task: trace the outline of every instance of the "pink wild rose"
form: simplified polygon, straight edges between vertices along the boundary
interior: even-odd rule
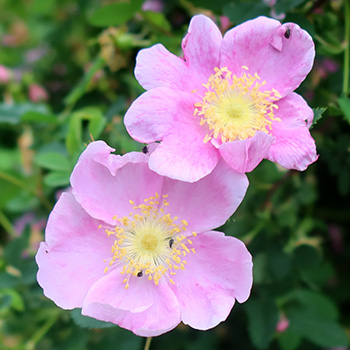
[[[125,117],[125,125],[130,135],[136,140],[143,143],[161,141],[160,147],[150,156],[149,167],[160,174],[184,181],[194,182],[208,175],[222,158],[239,173],[252,171],[264,157],[289,169],[304,170],[317,159],[315,143],[309,132],[313,117],[312,110],[301,96],[293,92],[305,78],[312,68],[315,53],[313,40],[308,33],[293,23],[282,24],[274,19],[260,17],[246,22],[228,31],[223,37],[215,24],[207,16],[199,15],[192,18],[187,34],[182,43],[184,57],[180,58],[169,52],[160,44],[140,51],[137,57],[135,75],[141,85],[147,90],[132,104]]]
[[[111,154],[114,150],[101,141],[90,143],[81,156],[71,176],[72,193],[63,193],[50,215],[46,230],[46,241],[42,242],[36,257],[39,268],[37,278],[46,296],[65,309],[82,308],[82,314],[104,321],[112,322],[141,336],[157,336],[172,329],[182,322],[196,329],[204,330],[214,327],[228,316],[236,300],[243,303],[249,296],[252,283],[252,265],[251,256],[242,242],[212,229],[223,224],[234,212],[244,197],[248,184],[246,176],[233,170],[221,161],[210,175],[194,184],[183,182],[160,176],[148,168],[149,155],[133,152],[122,156]]]

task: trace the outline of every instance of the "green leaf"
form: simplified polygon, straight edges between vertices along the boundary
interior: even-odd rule
[[[250,336],[254,345],[259,349],[267,349],[272,339],[275,332],[276,327],[278,320],[278,311],[274,301],[271,299],[263,298],[265,299],[252,299],[247,303],[246,307],[248,318],[248,327]]]
[[[66,96],[64,100],[65,104],[69,105],[73,105],[84,95],[87,90],[88,86],[96,72],[104,66],[105,62],[102,58],[97,58],[93,63],[89,70],[84,74],[83,78],[77,86],[72,90],[68,96]]]
[[[95,319],[90,317],[84,316],[81,313],[81,309],[75,309],[71,311],[70,310],[70,314],[75,323],[79,326],[85,328],[93,329],[106,328],[116,326],[112,323],[106,322]]]
[[[165,14],[148,11],[144,11],[146,12],[142,12],[142,17],[152,25],[162,31],[170,32],[171,30],[171,26],[170,24],[164,15]]]
[[[267,16],[270,10],[270,8],[262,1],[257,2],[253,2],[249,1],[250,2],[237,3],[239,2],[233,2],[223,8],[223,13],[236,25],[241,23],[247,20],[252,19],[258,16],[265,15]]]
[[[297,349],[301,341],[301,336],[293,332],[288,328],[286,330],[278,335],[278,340],[281,350],[293,350]]]
[[[321,107],[317,108],[313,108],[314,118],[313,116],[313,121],[311,127],[311,128],[315,125],[316,125],[319,120],[323,117],[323,113],[328,109],[326,108]]]
[[[10,104],[0,103],[0,123],[14,124],[18,124],[21,120],[21,116],[27,113],[32,112],[37,112],[45,114],[48,114],[48,110],[46,106],[41,104],[24,103],[20,104]]]
[[[70,174],[70,170],[69,172],[63,171],[53,171],[44,177],[44,183],[48,186],[52,187],[65,186],[69,185]]]
[[[329,319],[336,320],[339,315],[337,307],[331,299],[324,295],[313,291],[307,290],[297,290],[293,292],[292,291],[291,296],[296,300],[304,307],[309,309],[313,312],[321,317],[324,317]]]
[[[290,322],[289,329],[297,334],[304,337],[315,344],[324,347],[346,347],[348,344],[348,340],[345,331],[338,323],[331,319],[323,317],[309,309],[301,308],[294,308],[289,311],[287,316]]]
[[[340,108],[344,114],[344,116],[347,122],[350,123],[350,98],[346,97],[341,97],[338,99],[338,103],[340,107]]]
[[[215,11],[221,11],[222,8],[226,5],[228,1],[226,0],[214,0],[216,1],[210,0],[191,0],[191,3],[196,6],[201,8],[208,9]]]
[[[292,10],[300,5],[305,2],[307,1],[305,0],[278,0],[276,3],[275,8],[276,14],[285,13],[289,11]]]
[[[53,170],[70,171],[71,167],[69,162],[67,158],[62,155],[58,153],[52,152],[46,152],[48,153],[44,153],[38,154],[35,158],[35,163],[47,169]]]
[[[100,8],[95,11],[90,18],[89,21],[92,25],[99,27],[104,27],[108,26],[121,25],[123,24],[133,17],[136,12],[140,10],[142,5],[143,1],[139,0],[134,0],[129,2],[125,2],[113,3]]]
[[[91,135],[93,139],[98,139],[104,128],[106,124],[106,119],[102,113],[98,108],[92,107],[87,107],[76,112],[72,114],[69,125],[68,133],[66,139],[66,146],[69,152],[73,154],[80,151],[83,144],[83,120],[88,122],[87,130],[89,134],[87,137],[86,142],[91,141]]]
[[[43,123],[48,124],[57,124],[59,121],[55,115],[49,114],[41,113],[37,111],[28,111],[23,114],[20,118],[22,122]]]

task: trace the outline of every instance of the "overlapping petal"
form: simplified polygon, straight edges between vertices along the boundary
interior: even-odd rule
[[[125,284],[121,281],[126,277],[118,271],[114,271],[101,279],[93,285],[85,299],[82,312],[85,315],[109,322],[115,323],[122,327],[126,328],[141,336],[153,336],[158,335],[176,326],[180,321],[180,314],[179,305],[177,299],[167,283],[163,279],[158,286],[144,278],[131,277],[130,287],[125,290]]]
[[[242,72],[241,66],[247,66],[251,74],[258,73],[262,80],[266,80],[266,84],[263,88],[267,90],[275,89],[280,93],[282,97],[295,90],[301,83],[310,71],[312,67],[315,54],[314,45],[311,36],[297,25],[292,23],[288,23],[281,25],[279,21],[264,17],[260,17],[243,23],[230,30],[226,33],[222,42],[221,53],[221,67],[227,66],[232,72],[238,75]],[[288,29],[288,36],[285,35]]]
[[[132,200],[136,202],[142,203],[144,199],[149,197],[160,191],[163,179],[156,174],[150,171],[147,162],[148,156],[141,153],[129,154],[126,156],[122,157],[109,153],[114,150],[101,141],[89,144],[87,148],[80,158],[71,176],[71,183],[74,195],[77,200],[88,213],[93,217],[110,224],[114,224],[113,216],[118,215],[118,217],[127,216],[131,208],[129,201]],[[132,163],[137,159],[142,162],[136,163]],[[118,176],[115,175],[118,169]]]
[[[45,295],[51,299],[59,306],[65,309],[70,309],[82,306],[85,297],[92,284],[103,276],[106,263],[103,261],[110,256],[111,242],[103,231],[98,228],[100,222],[90,217],[77,202],[72,194],[67,193],[63,193],[50,216],[48,222],[46,230],[46,242],[41,243],[36,259],[39,269],[37,277],[39,284],[43,287]]]
[[[272,124],[272,129],[271,134],[276,137],[269,150],[268,159],[275,162],[288,169],[305,170],[309,165],[317,160],[318,156],[317,157],[315,142],[310,134],[308,127],[313,119],[313,112],[302,97],[296,93],[292,93],[277,103],[279,107],[276,114],[281,120],[280,122],[276,121]]]
[[[181,318],[183,322],[197,329],[210,329],[226,319],[236,299],[240,302],[244,302],[249,297],[252,284],[252,263],[251,256],[242,242],[232,237],[227,237],[223,233],[212,231],[213,232],[202,233],[193,240],[193,246],[196,252],[195,254],[188,254],[186,257],[187,264],[185,270],[173,276],[175,283],[173,289],[180,303],[181,311]]]
[[[147,143],[162,140],[165,136],[173,133],[177,130],[181,130],[181,133],[185,133],[187,125],[191,125],[195,122],[193,116],[195,99],[194,95],[166,88],[156,88],[142,94],[138,99],[134,101],[125,115],[124,122],[128,132],[134,139],[140,142]]]
[[[185,219],[188,223],[188,230],[190,234],[193,231],[198,232],[209,231],[224,224],[226,221],[235,211],[243,199],[248,186],[248,181],[246,175],[237,173],[221,160],[212,173],[204,178],[193,184],[169,179],[165,179],[163,186],[162,193],[168,195],[169,206],[167,208],[169,212],[173,213],[181,219]]]
[[[252,171],[263,159],[267,157],[269,149],[274,139],[274,137],[261,131],[257,131],[253,137],[243,140],[234,141],[221,144],[219,149],[222,157],[230,166],[238,172],[243,173]]]

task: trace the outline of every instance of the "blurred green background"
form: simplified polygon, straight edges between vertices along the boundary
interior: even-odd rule
[[[250,185],[247,195],[239,209],[221,230],[244,241],[253,255],[254,265],[254,285],[251,297],[244,305],[236,304],[227,321],[210,331],[200,332],[181,324],[173,331],[152,340],[151,349],[205,350],[210,349],[272,349],[281,350],[348,349],[350,330],[350,235],[350,137],[349,60],[350,12],[349,0],[316,1],[294,0],[239,1],[209,0],[135,0],[129,2],[86,0],[0,0],[0,333],[0,349],[37,350],[115,349],[142,349],[146,340],[116,326],[81,316],[79,310],[63,311],[46,298],[36,281],[37,268],[34,259],[39,242],[44,239],[44,229],[48,215],[59,195],[69,184],[69,176],[80,153],[92,138],[105,140],[120,153],[136,150],[140,151],[143,146],[132,140],[126,132],[122,121],[124,113],[132,101],[143,92],[133,75],[136,54],[140,49],[161,42],[172,52],[181,56],[181,42],[192,16],[201,13],[210,16],[223,32],[244,21],[262,15],[278,18],[283,22],[295,22],[310,33],[315,42],[317,54],[313,70],[298,91],[314,109],[315,118],[311,132],[317,143],[319,160],[302,173],[284,170],[265,160],[249,175]]]

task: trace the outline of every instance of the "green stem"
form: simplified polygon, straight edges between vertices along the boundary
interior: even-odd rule
[[[42,327],[38,329],[27,343],[26,342],[25,350],[34,350],[36,345],[44,336],[56,322],[61,313],[62,312],[55,312],[53,316],[46,321]]]
[[[15,230],[10,221],[4,214],[0,209],[0,225],[2,225],[7,233],[12,237],[12,238],[16,236],[17,234],[16,230]]]
[[[349,76],[350,54],[350,0],[344,0],[345,12],[345,41],[344,62],[344,66],[343,87],[343,92],[346,96],[349,92]]]
[[[151,343],[152,337],[148,337],[146,340],[146,341],[145,345],[144,350],[149,350],[150,349],[150,345]]]
[[[0,178],[10,183],[27,191],[37,197],[45,207],[49,210],[53,209],[52,208],[52,206],[50,202],[44,197],[39,195],[34,189],[27,187],[27,185],[21,181],[14,177],[10,175],[0,171]]]

